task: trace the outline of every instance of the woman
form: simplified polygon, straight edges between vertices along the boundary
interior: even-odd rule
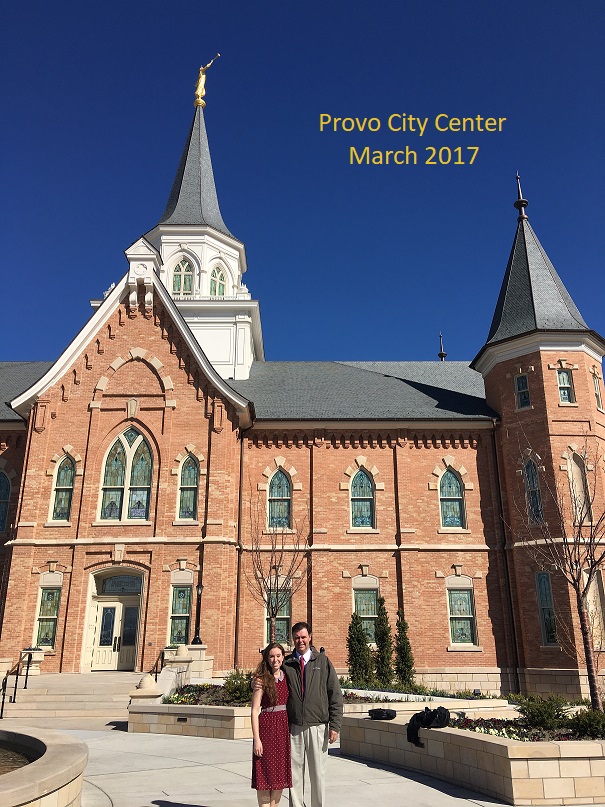
[[[277,807],[281,798],[282,790],[291,786],[290,738],[286,705],[289,694],[288,685],[282,667],[284,659],[284,649],[279,643],[270,643],[263,652],[262,659],[253,677],[253,692],[251,712],[251,719],[253,735],[253,759],[252,788],[257,790],[259,807]]]

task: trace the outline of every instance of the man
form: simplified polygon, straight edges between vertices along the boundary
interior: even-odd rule
[[[329,745],[338,739],[343,711],[343,699],[338,678],[332,664],[324,653],[320,653],[311,645],[312,635],[310,626],[305,622],[297,622],[292,629],[292,635],[295,651],[285,659],[283,668],[287,677],[290,694],[287,705],[291,742],[292,786],[290,790],[290,807],[304,807],[304,783],[305,769],[308,764],[311,793],[311,807],[322,807],[325,803],[325,770]]]

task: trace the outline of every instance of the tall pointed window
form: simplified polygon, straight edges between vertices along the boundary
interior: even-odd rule
[[[532,459],[528,459],[524,466],[524,479],[528,514],[531,521],[537,524],[543,522],[543,512],[541,494],[539,485],[538,472],[536,464]]]
[[[579,524],[592,521],[591,498],[586,473],[586,467],[584,461],[578,454],[574,453],[568,466],[569,471],[570,491],[575,523]]]
[[[515,384],[516,406],[517,409],[527,408],[531,406],[530,392],[529,391],[528,376],[524,374],[515,377]]]
[[[61,521],[69,521],[71,508],[75,471],[75,466],[73,461],[70,457],[65,456],[58,467],[56,475],[52,520]]]
[[[224,271],[220,267],[216,267],[211,271],[210,288],[210,296],[219,297],[224,297],[226,287]]]
[[[595,396],[596,405],[599,410],[603,410],[602,398],[601,394],[600,381],[599,376],[595,373],[592,375],[593,379],[593,384]]]
[[[458,576],[453,575],[446,578],[446,584],[450,634],[451,645],[477,645],[477,629],[474,598],[473,582],[471,578],[462,575]]]
[[[538,603],[543,645],[558,645],[556,627],[555,611],[554,610],[550,574],[545,572],[541,572],[536,575],[536,582],[538,599]]]
[[[199,473],[199,466],[195,457],[190,454],[184,460],[181,467],[179,501],[179,519],[197,519],[197,504]]]
[[[193,290],[193,268],[189,260],[183,259],[175,267],[173,273],[173,293],[179,295],[191,295]]]
[[[135,428],[130,427],[116,439],[110,450],[105,463],[101,509],[101,520],[148,520],[152,472],[152,455],[147,441]]]
[[[10,483],[8,477],[2,472],[0,472],[0,532],[4,532],[6,528],[8,513],[8,509],[10,494]]]
[[[284,471],[280,469],[272,477],[269,487],[269,510],[268,527],[287,528],[291,527],[291,485],[290,480]]]
[[[440,493],[440,500],[441,522],[443,527],[465,528],[465,520],[463,494],[461,481],[457,474],[452,470],[448,469],[441,478],[439,487]]]
[[[374,528],[375,522],[374,491],[374,487],[373,482],[369,474],[361,467],[355,475],[351,483],[350,493],[351,499],[351,523],[353,527],[367,527]]]

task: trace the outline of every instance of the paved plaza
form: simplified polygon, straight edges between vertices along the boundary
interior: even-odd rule
[[[82,807],[244,807],[257,805],[256,795],[250,786],[251,762],[251,740],[221,740],[167,735],[129,734],[123,731],[123,724],[101,725],[102,721],[89,719],[92,728],[73,728],[75,721],[64,721],[64,730],[87,743],[90,750],[90,758],[85,774],[85,786]],[[497,807],[500,803],[480,794],[426,776],[409,773],[402,770],[341,758],[337,745],[330,750],[327,785],[328,807],[366,807],[370,805],[404,805],[408,807],[467,807],[474,804]],[[282,805],[288,805],[287,794],[283,794]]]

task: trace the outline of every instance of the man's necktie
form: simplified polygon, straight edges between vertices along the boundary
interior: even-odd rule
[[[304,657],[300,656],[299,662],[300,660],[301,681],[302,693],[304,696],[305,682],[304,672],[305,664]]]

